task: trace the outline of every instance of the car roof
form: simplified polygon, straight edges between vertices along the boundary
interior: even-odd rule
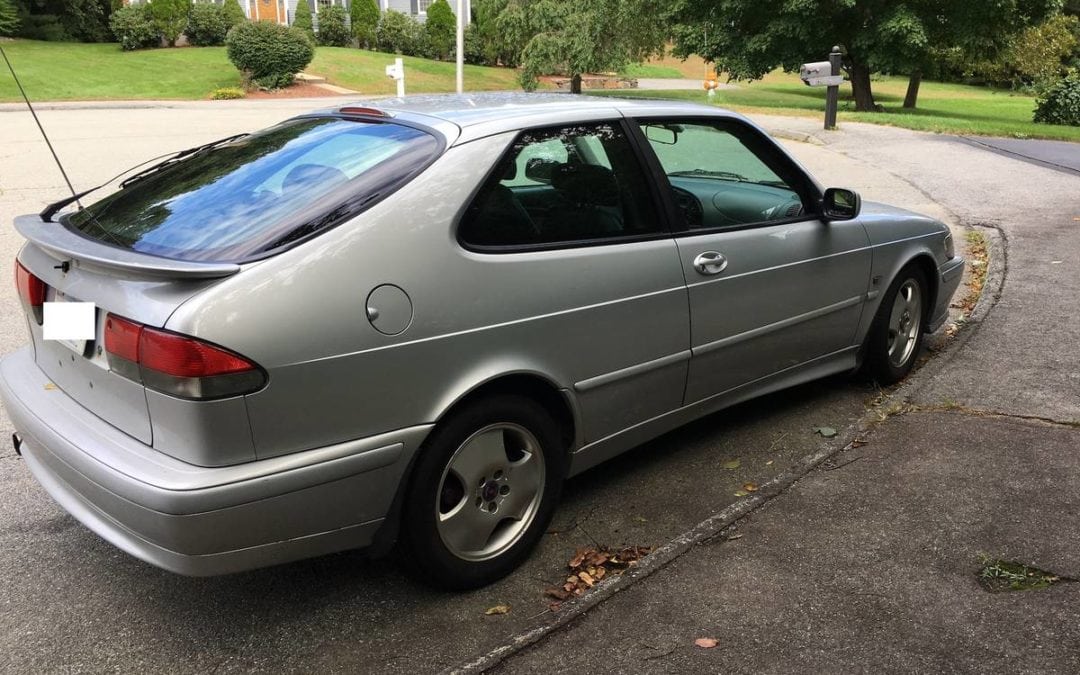
[[[458,143],[498,133],[532,127],[631,116],[687,115],[743,118],[735,113],[713,106],[677,101],[621,98],[549,93],[498,92],[490,93],[427,95],[359,101],[319,111],[323,114],[339,114],[350,109],[367,109],[381,112],[398,119],[442,128],[445,134],[447,122],[460,130]]]

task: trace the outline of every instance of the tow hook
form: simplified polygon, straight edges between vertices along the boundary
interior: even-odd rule
[[[16,455],[22,456],[21,448],[22,444],[22,440],[18,433],[12,433],[12,442]]]

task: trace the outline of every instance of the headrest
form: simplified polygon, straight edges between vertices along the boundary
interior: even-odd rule
[[[618,184],[611,170],[603,166],[584,164],[561,164],[554,168],[552,175],[552,186],[573,202],[599,206],[615,206],[619,204]]]

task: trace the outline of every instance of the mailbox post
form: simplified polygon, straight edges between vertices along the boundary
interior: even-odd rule
[[[826,98],[825,129],[831,130],[836,128],[839,85],[843,83],[843,77],[841,73],[841,61],[842,55],[838,46],[834,46],[828,61],[803,64],[800,73],[801,79],[809,86],[827,86]]]
[[[396,58],[394,64],[386,66],[385,71],[387,77],[397,82],[397,96],[402,99],[405,95],[405,74],[402,58]]]
[[[828,130],[836,129],[839,85],[831,85],[827,87],[826,98],[826,110],[824,128]],[[831,76],[836,77],[841,77],[841,53],[838,46],[834,46],[829,56],[829,60],[831,68]]]

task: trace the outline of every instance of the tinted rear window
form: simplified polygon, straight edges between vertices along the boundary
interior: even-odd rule
[[[64,223],[89,237],[123,248],[176,259],[208,261],[236,261],[258,256],[336,224],[390,192],[419,171],[439,152],[441,144],[434,136],[414,128],[392,123],[372,123],[325,117],[293,120],[191,157],[129,185],[81,211],[71,214]]]

